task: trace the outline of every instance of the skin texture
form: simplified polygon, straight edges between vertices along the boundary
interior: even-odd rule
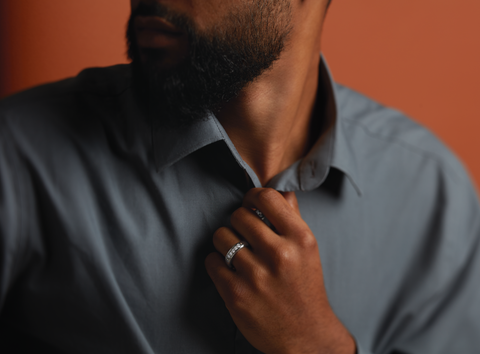
[[[324,286],[321,262],[315,237],[301,217],[294,193],[281,194],[273,189],[251,189],[246,195],[243,204],[231,217],[232,229],[222,227],[215,232],[213,239],[217,252],[208,255],[204,264],[240,331],[251,344],[264,353],[342,353],[355,354],[355,341],[331,310]],[[311,131],[317,91],[321,31],[328,0],[291,0],[292,28],[288,42],[280,57],[271,68],[245,87],[237,97],[225,104],[217,115],[241,156],[256,173],[263,185],[278,173],[306,154],[314,142]],[[199,29],[206,30],[221,23],[221,19],[233,8],[255,0],[150,0],[160,2],[175,11],[189,17]],[[172,41],[160,37],[150,42],[168,40],[166,61],[170,65],[185,52],[188,40]],[[227,251],[241,239],[247,240],[252,247],[241,249],[233,259],[234,271],[227,267],[223,258]],[[265,225],[251,209],[259,209],[275,227],[278,234]],[[131,0],[133,9],[141,0]]]

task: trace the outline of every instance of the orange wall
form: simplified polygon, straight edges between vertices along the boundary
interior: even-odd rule
[[[104,66],[126,61],[124,34],[129,13],[129,0],[0,0],[0,41],[1,45],[0,52],[4,64],[0,69],[0,97],[30,86],[75,75],[84,67],[93,66]]]
[[[480,130],[480,0],[416,0],[396,1],[374,0],[333,0],[325,27],[323,49],[336,80],[363,92],[381,102],[398,108],[428,127],[444,140],[465,162],[476,182],[480,187],[480,140],[477,136]],[[74,75],[86,66],[102,66],[125,62],[124,30],[129,10],[129,0],[88,0],[76,1],[54,0],[0,0],[0,97],[37,84]]]

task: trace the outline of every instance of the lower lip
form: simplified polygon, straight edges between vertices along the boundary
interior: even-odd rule
[[[174,34],[167,32],[160,31],[147,29],[136,30],[137,43],[140,48],[157,48],[169,46],[178,44],[182,40],[184,36],[183,34]]]

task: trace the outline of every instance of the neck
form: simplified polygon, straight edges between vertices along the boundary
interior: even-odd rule
[[[318,130],[314,129],[312,117],[315,107],[318,84],[320,55],[319,50],[315,53],[311,53],[309,60],[305,60],[305,56],[286,53],[280,60],[274,63],[273,67],[260,78],[246,87],[237,98],[228,103],[218,114],[219,119],[243,159],[256,173],[262,185],[266,185],[275,175],[284,170],[307,153],[318,136]]]
[[[283,53],[270,69],[244,88],[238,97],[227,104],[216,114],[241,156],[257,175],[262,185],[266,185],[274,176],[288,167],[307,153],[320,133],[314,124],[320,117],[312,119],[316,101],[319,75],[321,31],[326,10],[325,1],[297,1],[293,3],[292,31]]]

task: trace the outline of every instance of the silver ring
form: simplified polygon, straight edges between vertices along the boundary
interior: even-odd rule
[[[225,256],[225,262],[229,268],[233,268],[233,266],[231,263],[233,258],[239,250],[250,245],[245,241],[241,242],[239,242],[232,246]]]
[[[277,232],[275,228],[271,223],[264,215],[260,210],[256,209],[254,211],[258,217],[259,218],[271,229],[275,232]]]
[[[257,209],[255,209],[255,212],[258,217],[263,221],[265,221],[265,217],[261,211]]]

